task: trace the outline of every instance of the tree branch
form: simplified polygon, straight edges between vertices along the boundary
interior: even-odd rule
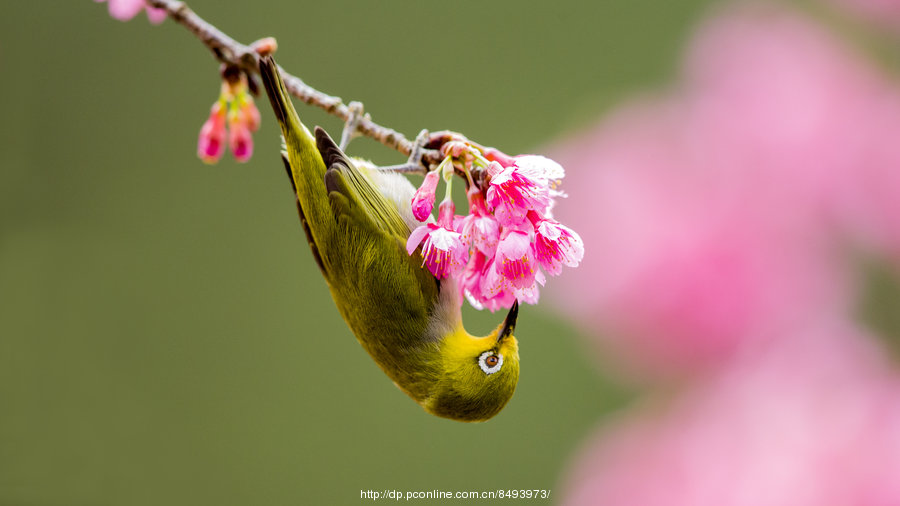
[[[218,60],[225,64],[235,66],[252,76],[258,76],[260,55],[254,47],[241,44],[193,12],[184,2],[175,0],[146,0],[148,5],[165,10],[171,19],[185,27],[210,49]],[[373,122],[367,114],[354,118],[351,110],[340,98],[323,93],[309,86],[298,77],[287,72],[279,66],[282,77],[288,92],[305,103],[318,107],[346,122],[350,121],[359,133],[376,141],[405,155],[410,155],[414,149],[414,142],[409,140],[400,132]],[[417,161],[425,170],[441,161],[443,157],[438,149],[421,149],[421,158]]]

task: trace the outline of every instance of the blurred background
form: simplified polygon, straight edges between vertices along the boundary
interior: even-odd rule
[[[510,153],[540,152],[557,158],[569,171],[557,215],[583,236],[587,252],[582,266],[550,280],[541,304],[520,311],[521,378],[515,398],[495,420],[470,426],[429,416],[397,390],[360,348],[335,309],[306,245],[278,155],[278,131],[264,98],[252,160],[205,165],[196,158],[197,133],[219,91],[218,65],[199,42],[172,21],[152,26],[143,14],[125,24],[109,17],[106,4],[87,1],[14,3],[0,19],[3,112],[0,175],[0,501],[1,505],[358,504],[360,491],[551,489],[551,500],[533,503],[652,505],[900,504],[900,402],[895,349],[900,333],[900,90],[897,86],[900,5],[889,0],[847,0],[769,3],[601,1],[524,5],[513,1],[446,4],[413,2],[188,2],[196,12],[242,43],[275,35],[280,64],[324,92],[364,103],[375,120],[413,137],[420,129],[451,129]],[[382,164],[401,163],[403,156],[361,138],[350,151]],[[301,117],[338,135],[341,124],[318,110],[298,104]],[[469,331],[485,333],[503,316],[466,310]]]

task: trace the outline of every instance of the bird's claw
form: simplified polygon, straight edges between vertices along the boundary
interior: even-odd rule
[[[358,129],[360,120],[365,117],[363,105],[361,102],[353,101],[347,106],[348,108],[349,114],[344,126],[341,137],[340,148],[342,151],[346,151],[349,142],[360,135]]]
[[[424,129],[419,133],[414,141],[409,157],[406,163],[394,165],[379,167],[381,171],[404,173],[426,173],[428,168],[422,160],[422,153],[430,139],[430,135],[428,131]]]

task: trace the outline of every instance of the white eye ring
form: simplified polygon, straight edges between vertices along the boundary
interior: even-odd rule
[[[488,375],[495,373],[500,370],[503,364],[503,355],[490,350],[481,354],[478,359],[478,363],[483,372]],[[497,363],[493,366],[489,366],[486,362],[487,358],[495,355],[498,359]]]

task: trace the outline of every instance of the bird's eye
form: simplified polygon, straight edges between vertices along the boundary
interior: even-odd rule
[[[499,371],[503,363],[503,356],[500,354],[493,351],[486,351],[479,356],[478,362],[480,367],[485,373],[489,375]]]

